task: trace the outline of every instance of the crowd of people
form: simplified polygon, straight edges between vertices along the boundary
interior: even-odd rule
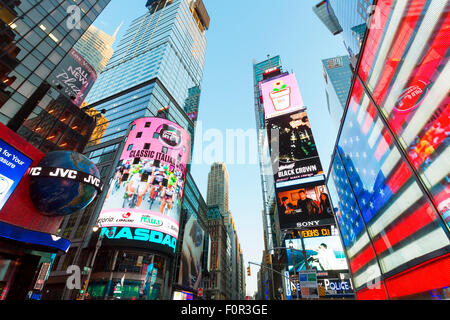
[[[137,161],[134,159],[123,160],[116,170],[112,184],[109,192],[108,197],[123,191],[123,199],[122,208],[138,208],[152,210],[155,203],[159,204],[159,212],[168,215],[177,203],[178,195],[182,192],[183,184],[183,173],[175,168],[173,165],[163,164],[158,160],[146,159],[140,159]],[[147,202],[144,207],[143,202]]]

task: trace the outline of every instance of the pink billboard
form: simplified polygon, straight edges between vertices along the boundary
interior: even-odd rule
[[[262,102],[264,106],[264,111],[266,119],[275,117],[304,107],[304,105],[299,89],[295,74],[290,74],[270,81],[260,83],[260,90],[262,97]]]
[[[134,120],[130,131],[97,222],[100,227],[124,227],[151,230],[151,238],[154,233],[161,233],[177,239],[179,227],[179,219],[187,165],[189,158],[191,139],[189,133],[177,124],[165,119],[153,117],[147,117]]]

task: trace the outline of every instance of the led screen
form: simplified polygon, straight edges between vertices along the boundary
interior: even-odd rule
[[[317,185],[311,184],[307,184],[305,185],[280,189],[277,191],[278,213],[279,221],[281,229],[290,229],[315,227],[325,225],[334,224],[334,217],[326,186],[322,184]]]
[[[260,90],[262,97],[264,108],[264,113],[266,119],[278,116],[295,110],[304,107],[304,104],[299,89],[295,74],[290,74],[268,81],[260,83]]]
[[[162,118],[147,117],[136,120],[133,123],[120,158],[119,164],[116,169],[102,209],[99,216],[98,223],[100,227],[124,227],[146,229],[170,235],[177,240],[179,228],[179,218],[184,187],[186,168],[189,159],[190,145],[190,134],[177,124]]]
[[[274,175],[274,179],[276,183],[291,181],[303,178],[311,177],[320,174],[324,174],[319,157],[316,144],[314,140],[310,123],[306,112],[303,108],[302,110],[269,119],[267,123],[267,128],[271,149],[271,153]]]
[[[348,267],[343,249],[338,235],[333,236],[317,237],[303,239],[305,245],[306,257],[309,270],[310,268],[318,271],[339,270],[348,270]],[[289,269],[292,270],[295,262],[295,271],[307,270],[302,249],[301,239],[289,239],[285,241],[286,248],[290,248],[290,246],[297,250],[292,250],[287,249],[287,254]]]
[[[0,211],[13,192],[28,169],[32,162],[32,160],[27,157],[17,150],[2,140],[0,140]]]
[[[184,287],[192,288],[196,291],[201,281],[202,265],[202,257],[204,242],[205,232],[200,225],[195,214],[193,213],[188,215],[184,231],[179,276],[179,284]]]

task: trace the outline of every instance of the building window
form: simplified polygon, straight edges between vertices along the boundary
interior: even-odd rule
[[[150,143],[145,143],[143,149],[147,150],[150,149]]]
[[[142,136],[142,132],[139,132],[136,134],[136,138],[141,138]]]
[[[133,144],[130,144],[127,149],[127,151],[128,151],[132,150],[133,146]]]

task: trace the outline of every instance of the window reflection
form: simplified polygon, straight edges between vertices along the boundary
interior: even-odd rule
[[[382,28],[378,30],[370,30],[359,73],[370,89],[376,102],[384,112],[392,129],[398,136],[411,164],[416,168],[433,197],[436,205],[449,228],[450,224],[449,171],[442,168],[448,168],[449,151],[448,144],[448,134],[450,127],[450,97],[447,92],[450,75],[448,52],[450,41],[448,34],[448,26],[450,22],[450,3],[443,1],[398,1],[380,1],[377,5],[377,19]]]
[[[368,98],[360,89],[361,85],[356,82],[338,145],[344,167],[360,210],[376,252],[383,272],[388,272],[410,261],[424,256],[447,246],[450,242],[444,231],[440,226],[437,217],[400,154],[378,116],[376,110]],[[363,242],[360,238],[349,250],[349,256],[353,256],[352,249],[356,251],[359,256],[372,256],[371,249],[365,249],[364,244],[368,239]],[[336,164],[335,171],[338,176],[340,165]]]

